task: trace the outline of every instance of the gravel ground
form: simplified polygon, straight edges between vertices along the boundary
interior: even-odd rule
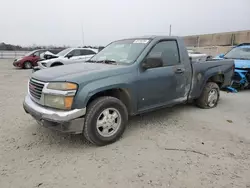
[[[133,117],[129,120],[129,125],[122,139],[111,145],[103,147],[97,147],[87,144],[81,135],[68,135],[52,131],[38,125],[22,108],[22,103],[27,90],[27,82],[32,70],[21,70],[13,68],[10,60],[0,60],[0,109],[0,188],[30,187],[53,188],[58,187],[62,188],[67,187],[117,187],[121,188],[136,187],[176,187],[180,188],[223,187],[250,187],[250,136],[249,91],[245,91],[235,94],[222,92],[220,102],[217,108],[204,110],[191,105],[182,105],[169,109],[162,110],[140,116]]]

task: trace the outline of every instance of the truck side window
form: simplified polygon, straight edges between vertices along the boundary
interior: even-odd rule
[[[174,41],[164,41],[160,42],[153,47],[153,48],[148,55],[149,56],[161,56],[161,57],[163,61],[163,66],[172,66],[180,64],[180,59],[178,47],[177,42],[173,40]]]

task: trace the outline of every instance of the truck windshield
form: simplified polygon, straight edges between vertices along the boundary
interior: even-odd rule
[[[234,48],[225,55],[224,57],[228,59],[245,59],[250,60],[250,48],[248,47],[249,48],[245,47],[246,48],[242,47],[237,47],[239,48]]]
[[[133,39],[128,39],[124,40],[116,41],[110,44],[89,60],[91,62],[99,62],[107,60],[112,61],[123,64],[130,64],[134,62],[143,50],[146,47],[150,40],[148,39],[137,39],[139,40]]]

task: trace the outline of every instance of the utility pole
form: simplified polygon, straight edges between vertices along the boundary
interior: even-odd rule
[[[172,27],[170,23],[169,30],[169,36],[171,36],[171,33]]]
[[[82,48],[84,45],[84,37],[83,24],[81,24],[81,28],[82,36],[82,46],[83,44]]]

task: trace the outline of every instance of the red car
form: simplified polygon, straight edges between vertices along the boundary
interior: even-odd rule
[[[37,66],[37,63],[40,59],[40,54],[45,52],[48,50],[44,49],[38,49],[40,50],[35,50],[26,54],[25,56],[19,59],[15,59],[13,63],[14,66],[17,67],[26,69],[30,69],[34,66]]]

